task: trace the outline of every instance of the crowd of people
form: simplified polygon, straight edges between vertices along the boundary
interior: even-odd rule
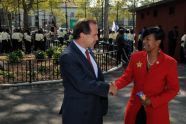
[[[64,45],[64,41],[68,41],[72,39],[72,31],[68,31],[60,29],[56,31],[52,27],[50,31],[45,30],[41,28],[37,30],[33,31],[31,31],[28,29],[26,29],[22,30],[17,28],[13,30],[12,34],[10,31],[10,30],[4,28],[0,28],[0,54],[7,53],[9,53],[13,51],[20,50],[25,51],[25,53],[29,54],[34,51],[41,50],[45,51],[48,48],[52,45],[55,40],[59,41],[59,44]]]

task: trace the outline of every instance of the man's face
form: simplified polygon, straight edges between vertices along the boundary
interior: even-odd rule
[[[98,28],[96,24],[91,23],[89,24],[90,28],[90,31],[91,29],[90,34],[86,34],[84,35],[84,39],[86,46],[87,47],[91,47],[95,44],[98,39],[98,35],[97,37],[98,32]]]

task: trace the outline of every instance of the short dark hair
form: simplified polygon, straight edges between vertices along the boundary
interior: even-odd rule
[[[162,28],[156,27],[150,27],[146,29],[145,30],[143,34],[142,39],[143,39],[147,36],[151,34],[153,34],[156,40],[160,40],[161,41],[160,46],[161,49],[163,49],[163,42],[165,35],[165,34]]]
[[[78,39],[80,37],[80,33],[89,34],[91,32],[89,24],[93,23],[91,24],[96,24],[98,23],[94,20],[90,19],[82,19],[78,20],[78,21],[75,25],[73,31],[73,37],[74,39]]]

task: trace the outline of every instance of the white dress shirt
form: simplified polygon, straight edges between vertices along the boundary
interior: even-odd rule
[[[89,51],[90,58],[94,71],[94,72],[96,76],[97,78],[98,76],[98,69],[97,65],[95,61],[90,53],[89,49],[88,51]],[[82,47],[74,41],[73,41],[75,44],[83,54],[86,58],[87,58],[85,53],[86,49]]]

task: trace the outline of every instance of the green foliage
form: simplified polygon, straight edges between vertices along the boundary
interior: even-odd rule
[[[38,72],[42,74],[43,75],[47,70],[48,69],[44,66],[39,66],[38,68]]]
[[[55,52],[53,56],[54,59],[56,59],[55,63],[57,64],[58,63],[58,59],[59,59],[61,53],[59,52]]]
[[[35,58],[38,59],[45,59],[46,57],[46,53],[43,51],[38,50],[38,51],[35,52]]]
[[[9,72],[0,70],[0,75],[1,75],[5,78],[10,78],[8,79],[13,78],[14,78],[14,76],[12,72]]]
[[[16,53],[16,54],[21,60],[25,54],[23,51],[19,50],[14,52]]]
[[[19,59],[15,52],[10,52],[12,53],[9,53],[8,57],[9,59],[10,64],[11,63],[15,63],[19,62]]]
[[[60,76],[60,72],[59,68],[55,68],[54,71],[54,75],[59,76]]]
[[[46,55],[47,53],[48,58],[58,59],[60,55],[64,49],[64,47],[54,47],[50,48],[46,50]]]
[[[52,57],[54,53],[54,49],[52,48],[50,48],[46,50],[46,55],[47,53],[48,58],[52,58]]]
[[[57,64],[61,53],[57,51],[57,52],[54,53],[53,58],[56,60],[53,62]]]
[[[29,70],[28,72],[27,70],[27,75],[28,77],[31,76],[32,79],[35,80],[37,72],[33,70],[31,71],[31,75]]]
[[[0,71],[0,75],[3,75],[3,71],[1,69]]]
[[[20,50],[16,51],[15,51],[8,54],[8,58],[10,63],[15,63],[20,62],[24,55],[24,52]]]
[[[58,61],[58,60],[63,50],[63,47],[55,47],[54,50],[53,59],[55,59],[54,63],[56,63],[57,65]]]

